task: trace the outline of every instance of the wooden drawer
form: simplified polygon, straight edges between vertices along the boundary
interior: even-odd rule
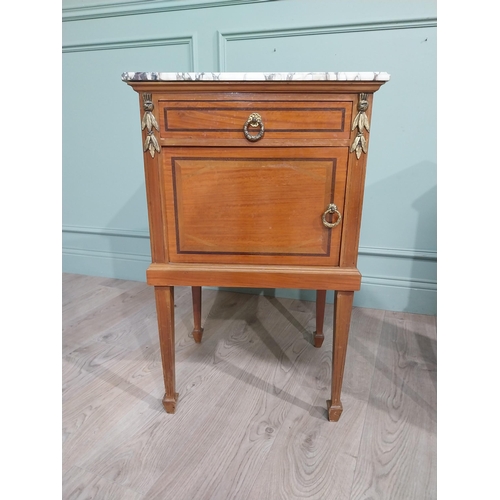
[[[162,168],[160,173],[166,240],[169,261],[188,263],[226,263],[308,265],[338,265],[342,223],[331,229],[322,224],[322,216],[330,203],[334,203],[343,214],[347,167],[348,148],[164,148],[160,156]]]
[[[278,95],[268,96],[270,100],[242,100],[241,95],[227,94],[216,101],[208,99],[188,100],[159,100],[159,113],[160,137],[166,145],[245,145],[268,146],[295,145],[336,145],[332,141],[345,140],[349,139],[352,108],[352,101],[312,101],[300,96],[294,96],[294,101]],[[261,116],[264,127],[264,135],[257,141],[253,142],[245,138],[243,127],[252,113],[257,113]],[[260,129],[249,127],[249,132],[255,136]]]

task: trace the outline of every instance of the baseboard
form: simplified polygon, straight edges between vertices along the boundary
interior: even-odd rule
[[[62,268],[63,272],[95,276],[100,276],[135,281],[146,282],[146,271],[151,262],[150,256],[146,256],[130,254],[125,254],[77,249],[65,248],[62,253]]]
[[[437,287],[434,281],[403,279],[391,277],[363,276],[361,290],[355,293],[354,306],[361,307],[433,315],[437,314]],[[106,277],[136,281],[146,281],[146,270],[151,262],[149,255],[143,255],[64,248],[62,264],[63,272]],[[220,288],[218,289],[251,294],[263,294],[272,296],[310,301],[315,301],[315,290],[278,289]],[[327,296],[327,303],[333,303],[333,291],[328,291]]]
[[[354,306],[368,308],[431,315],[437,315],[437,292],[435,283],[404,280],[397,280],[389,278],[380,278],[363,278],[360,291],[355,292]],[[317,293],[313,290],[279,289],[269,289],[261,290],[237,288],[218,288],[221,290],[252,294],[256,293],[271,296],[309,301],[315,301]],[[328,291],[326,297],[327,303],[333,303],[334,291]]]

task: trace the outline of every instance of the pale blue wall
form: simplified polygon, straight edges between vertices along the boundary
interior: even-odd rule
[[[122,71],[387,71],[392,79],[375,94],[359,260],[363,281],[361,292],[356,293],[355,306],[436,314],[436,3],[432,1],[335,1],[307,0],[243,1],[149,0],[96,5],[96,1],[63,0],[63,271],[144,281],[150,258],[147,213],[143,173],[138,95],[119,79]],[[314,292],[276,290],[279,295],[314,299]]]

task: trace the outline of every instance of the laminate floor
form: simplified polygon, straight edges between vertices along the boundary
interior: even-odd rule
[[[63,379],[63,500],[218,500],[367,499],[424,500],[436,498],[436,317],[359,308],[353,310],[342,397],[344,411],[338,424],[327,421],[326,403],[330,388],[333,306],[326,304],[325,343],[317,350],[311,343],[315,326],[315,303],[203,289],[202,316],[205,331],[201,345],[192,340],[192,309],[190,288],[175,288],[177,410],[174,416],[165,413],[162,406],[163,384],[153,289],[144,283],[63,273],[62,375]]]

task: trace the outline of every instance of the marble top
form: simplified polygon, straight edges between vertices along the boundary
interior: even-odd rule
[[[389,81],[390,75],[384,72],[276,72],[272,73],[252,72],[245,73],[239,72],[186,72],[182,73],[168,72],[124,72],[122,75],[122,81],[269,81],[273,80],[280,81],[305,81],[309,80],[330,81]]]

